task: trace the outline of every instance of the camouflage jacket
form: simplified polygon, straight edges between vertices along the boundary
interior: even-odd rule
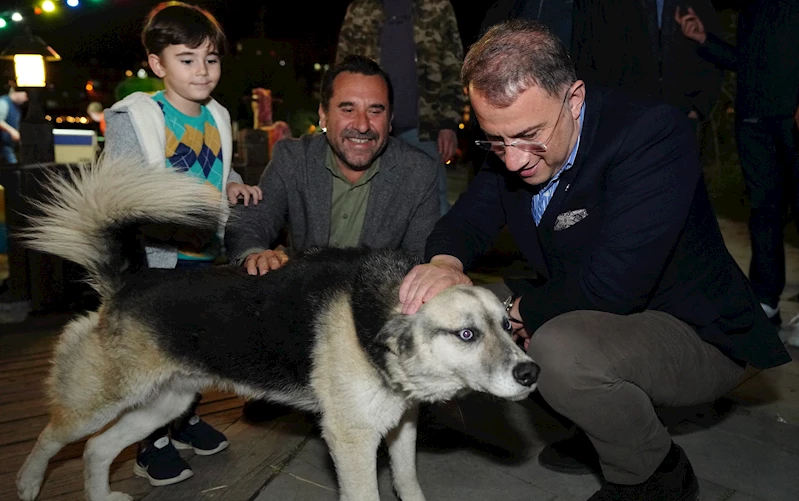
[[[463,48],[454,11],[449,0],[413,0],[414,30],[418,79],[419,111],[419,134],[422,141],[437,140],[438,130],[449,129],[457,131],[467,99],[460,81],[460,74],[463,58]],[[360,54],[380,62],[380,35],[385,18],[381,0],[353,0],[348,8],[339,34],[336,61],[340,62],[347,54]]]

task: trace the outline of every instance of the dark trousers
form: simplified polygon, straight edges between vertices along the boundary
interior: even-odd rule
[[[558,316],[540,327],[532,337],[528,352],[541,368],[538,384],[539,393],[553,409],[572,421],[586,433],[598,453],[606,481],[623,484],[638,484],[649,478],[666,456],[671,446],[671,438],[655,411],[655,407],[683,407],[716,400],[734,388],[745,371],[713,346],[702,341],[692,327],[666,313],[651,310],[627,316],[595,311],[575,311]]]
[[[794,134],[794,121],[790,118],[777,119],[762,118],[739,120],[736,125],[736,133],[739,155],[751,209],[749,224],[752,253],[749,271],[749,278],[757,295],[761,302],[776,307],[785,286],[785,257],[783,239],[785,209],[789,203],[796,223],[799,213],[798,185],[799,181],[799,165]]]

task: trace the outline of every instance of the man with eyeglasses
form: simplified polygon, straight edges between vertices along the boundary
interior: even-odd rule
[[[791,361],[746,278],[727,251],[704,185],[692,127],[681,110],[618,91],[589,86],[578,79],[565,47],[542,24],[516,20],[495,25],[467,52],[461,76],[487,140],[477,144],[493,152],[467,191],[435,226],[426,244],[426,263],[412,269],[399,290],[403,313],[411,314],[445,287],[471,283],[465,272],[490,246],[505,224],[532,268],[542,279],[518,289],[504,302],[516,338],[541,367],[538,388],[545,402],[580,429],[571,439],[545,447],[538,459],[544,467],[582,474],[598,467],[607,482],[589,501],[620,500],[694,501],[699,496],[697,479],[683,450],[675,445],[653,407],[693,405],[718,399],[738,384],[746,366],[765,369]]]

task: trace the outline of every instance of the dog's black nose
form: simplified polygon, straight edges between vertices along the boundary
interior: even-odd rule
[[[525,386],[532,386],[537,380],[540,369],[538,365],[531,361],[529,362],[523,362],[515,366],[512,373],[518,383]]]

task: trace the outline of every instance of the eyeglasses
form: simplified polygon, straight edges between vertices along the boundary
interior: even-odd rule
[[[497,153],[502,153],[510,146],[517,148],[521,151],[529,153],[539,154],[547,152],[547,143],[551,140],[563,114],[562,109],[569,95],[571,88],[566,93],[559,109],[558,116],[549,137],[543,142],[518,139],[509,144],[504,143],[504,141],[476,140],[474,144],[482,149]]]

